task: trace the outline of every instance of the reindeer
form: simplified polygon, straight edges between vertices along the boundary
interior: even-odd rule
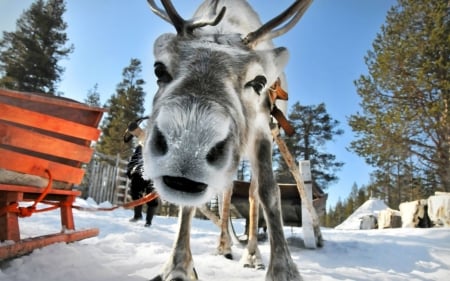
[[[269,232],[271,254],[265,280],[302,280],[290,254],[283,232],[279,189],[275,181],[272,169],[272,138],[270,125],[271,113],[277,110],[274,100],[268,93],[270,89],[279,79],[288,60],[288,51],[282,47],[275,48],[270,40],[285,33],[295,25],[313,0],[298,0],[282,13],[265,24],[261,24],[258,15],[245,0],[206,0],[196,11],[192,20],[183,19],[169,0],[162,0],[163,10],[152,0],[148,0],[153,12],[175,27],[177,34],[163,34],[154,42],[154,70],[159,88],[154,98],[152,111],[149,117],[143,154],[144,168],[146,175],[153,180],[156,189],[162,199],[180,205],[179,229],[172,253],[161,274],[151,280],[177,281],[198,280],[190,248],[190,227],[195,208],[210,200],[215,195],[224,194],[228,201],[231,196],[232,180],[240,160],[246,154],[252,166],[252,197],[257,208],[259,199],[262,205]],[[245,260],[249,262],[260,259],[255,240],[250,237]],[[221,235],[218,251],[227,256],[231,256],[230,240],[226,230]],[[222,214],[222,224],[226,224],[225,220]]]

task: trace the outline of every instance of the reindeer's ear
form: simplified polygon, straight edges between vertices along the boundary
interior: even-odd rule
[[[283,47],[279,47],[274,49],[266,51],[261,51],[262,53],[261,57],[263,58],[264,68],[266,73],[268,84],[270,85],[275,82],[278,78],[284,71],[284,69],[289,59],[289,53],[287,49]]]
[[[273,52],[275,64],[276,68],[277,68],[278,76],[284,71],[285,66],[286,66],[289,59],[289,53],[287,49],[283,47],[280,47],[273,49]]]
[[[155,41],[153,50],[156,60],[163,61],[165,60],[165,57],[175,52],[171,52],[171,51],[174,47],[174,43],[173,43],[176,36],[175,34],[167,33],[165,33],[158,37]]]

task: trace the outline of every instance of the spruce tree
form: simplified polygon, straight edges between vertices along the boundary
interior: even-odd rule
[[[326,151],[325,146],[327,142],[332,141],[334,137],[343,134],[343,130],[338,128],[339,122],[335,120],[327,113],[324,103],[314,106],[303,106],[298,102],[293,105],[288,119],[295,128],[296,132],[292,137],[284,137],[287,146],[296,159],[301,160],[310,160],[313,182],[323,189],[327,188],[329,184],[337,180],[338,178],[335,173],[338,170],[343,166],[343,162],[337,161],[335,155]],[[280,182],[295,182],[286,164],[280,155],[276,152],[275,156],[278,166],[276,170],[277,180]]]
[[[16,90],[24,91],[45,93],[55,95],[56,93],[57,84],[60,80],[64,70],[58,63],[60,59],[67,57],[69,53],[73,50],[73,46],[66,46],[68,38],[65,32],[67,25],[63,19],[63,15],[66,9],[64,0],[49,0],[45,2],[42,0],[37,0],[21,16],[16,23],[16,32],[3,32],[3,37],[0,41],[0,87],[4,87]]]
[[[132,142],[125,144],[123,141],[123,135],[129,123],[141,117],[144,112],[144,105],[145,93],[142,87],[145,83],[141,76],[142,69],[140,60],[136,59],[131,59],[130,65],[124,68],[122,74],[124,79],[117,86],[116,93],[112,95],[105,105],[108,109],[107,115],[103,121],[101,126],[102,132],[99,142],[96,148],[100,153],[115,156],[119,154],[122,159],[126,159],[130,157],[132,153]]]

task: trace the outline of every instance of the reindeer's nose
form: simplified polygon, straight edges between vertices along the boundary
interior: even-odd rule
[[[165,155],[168,151],[168,145],[165,137],[157,126],[155,126],[154,129],[153,135],[150,143],[151,149],[153,153],[160,156]]]
[[[207,162],[212,165],[221,166],[219,165],[223,162],[227,149],[228,138],[224,140],[219,142],[215,145],[215,146],[211,148],[206,157]]]
[[[182,177],[163,176],[163,182],[168,186],[173,189],[184,192],[193,193],[198,193],[202,192],[207,188],[207,184],[199,182],[196,182],[186,178]]]

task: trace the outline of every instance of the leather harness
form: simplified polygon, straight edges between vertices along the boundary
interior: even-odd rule
[[[272,104],[273,106],[271,111],[271,115],[276,119],[278,123],[285,132],[287,136],[291,136],[295,133],[295,129],[294,128],[289,122],[286,118],[283,112],[276,106],[275,101],[279,99],[280,100],[288,100],[288,93],[282,89],[281,84],[280,78],[278,78],[275,82],[269,89],[268,93]]]

